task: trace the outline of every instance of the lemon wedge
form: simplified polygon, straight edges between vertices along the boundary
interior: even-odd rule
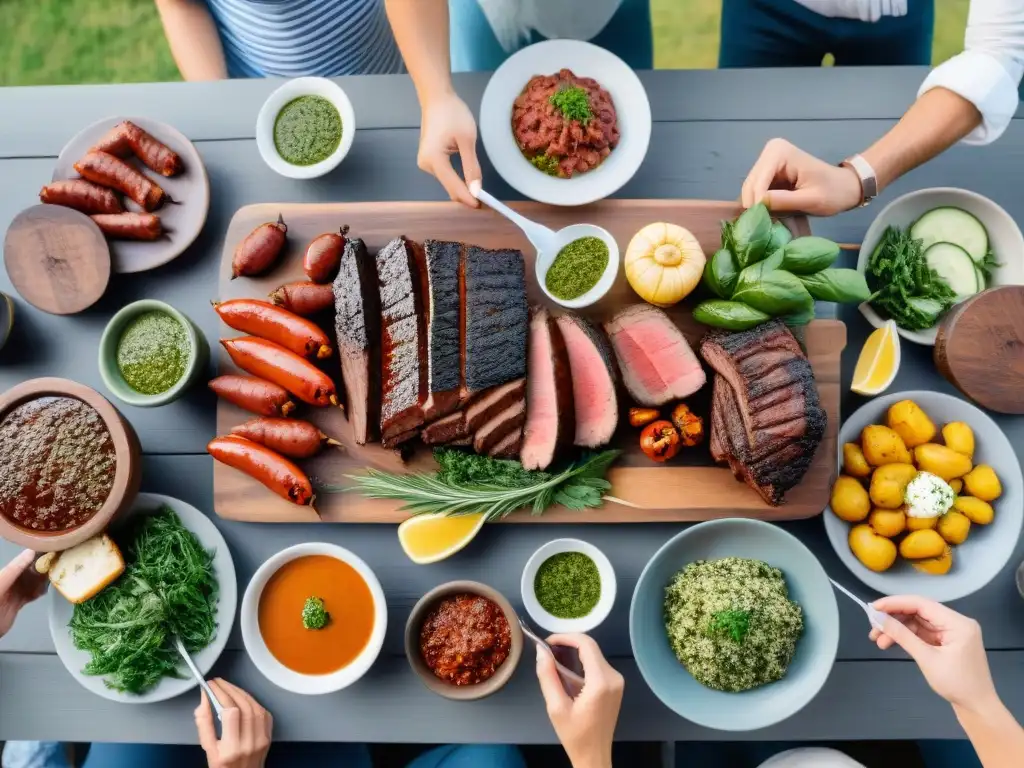
[[[854,373],[851,390],[859,394],[873,396],[881,393],[892,384],[900,365],[900,340],[894,320],[889,320],[880,328],[875,330],[867,339],[860,353]]]
[[[425,514],[411,517],[399,525],[398,530],[399,542],[407,556],[416,564],[427,564],[440,561],[463,549],[474,538],[485,522],[484,514],[475,514],[459,516],[448,516],[441,514]]]

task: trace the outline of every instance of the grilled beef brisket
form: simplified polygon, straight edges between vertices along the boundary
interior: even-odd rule
[[[526,411],[525,399],[521,399],[508,407],[475,432],[473,446],[475,451],[480,454],[488,454],[491,449],[499,443],[510,433],[522,427],[525,421]]]
[[[459,276],[463,245],[456,242],[425,240],[424,245],[428,284],[427,319],[428,349],[427,362],[428,373],[427,378],[428,391],[423,408],[426,420],[436,419],[452,412],[459,404],[462,373],[460,330],[460,299]]]
[[[511,432],[498,443],[492,447],[488,453],[489,456],[496,458],[515,459],[519,457],[523,435],[523,429],[520,427]]]

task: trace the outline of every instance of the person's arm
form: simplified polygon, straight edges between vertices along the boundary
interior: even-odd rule
[[[223,47],[212,16],[204,0],[156,0],[156,4],[172,55],[184,80],[189,81],[203,81],[224,79],[228,77]]]
[[[35,554],[32,550],[26,549],[0,569],[0,637],[6,635],[13,625],[18,614],[24,606],[40,597],[46,590],[47,578],[35,570],[33,566]]]
[[[415,87],[422,112],[420,144],[417,159],[420,169],[435,176],[452,199],[473,207],[479,205],[468,189],[467,183],[482,178],[476,151],[477,127],[471,111],[454,91],[450,73],[448,0],[386,0],[386,8],[395,38]],[[452,166],[450,157],[455,151],[460,154],[465,180],[461,179]]]

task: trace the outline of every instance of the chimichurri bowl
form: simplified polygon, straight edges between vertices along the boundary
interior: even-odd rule
[[[283,176],[296,179],[311,179],[325,175],[337,167],[351,149],[356,129],[355,114],[350,101],[342,88],[330,79],[318,77],[302,77],[287,81],[272,93],[263,105],[257,117],[256,130],[257,145],[262,158],[271,169]],[[297,147],[294,155],[289,154],[292,148],[281,142],[288,137],[282,135],[282,128],[309,129],[308,142]],[[317,136],[321,127],[331,133],[331,137]],[[325,109],[325,101],[336,111],[336,115]],[[340,121],[340,138],[336,136]]]
[[[107,389],[122,402],[139,407],[154,407],[174,402],[205,370],[208,358],[208,347],[204,336],[187,316],[164,302],[146,299],[134,302],[122,308],[107,324],[99,345],[98,363],[101,376]]]

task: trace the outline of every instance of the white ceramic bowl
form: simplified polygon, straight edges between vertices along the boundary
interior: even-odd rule
[[[262,158],[271,169],[286,177],[297,179],[308,179],[320,177],[334,169],[344,158],[351,148],[356,130],[355,114],[350,101],[341,87],[331,80],[320,77],[302,77],[287,81],[270,95],[260,110],[257,118],[256,129],[257,145]],[[276,118],[282,108],[296,98],[309,95],[323,97],[332,103],[339,112],[342,122],[342,136],[338,147],[330,157],[316,164],[305,166],[290,164],[281,157],[276,148],[273,135]]]
[[[610,196],[632,178],[646,156],[651,134],[651,109],[644,87],[633,70],[613,53],[589,43],[571,40],[551,40],[529,46],[510,56],[493,74],[485,90],[481,103],[479,125],[484,148],[492,164],[505,181],[525,196],[547,204],[570,206],[582,205]],[[552,177],[535,168],[521,153],[511,130],[511,115],[514,102],[532,76],[553,74],[566,67],[578,76],[594,78],[611,95],[618,117],[621,141],[598,168],[569,179]]]
[[[551,541],[540,547],[529,559],[524,569],[521,580],[521,595],[526,610],[535,623],[551,633],[587,633],[600,625],[608,616],[615,602],[617,585],[614,569],[605,554],[591,543],[577,539],[565,538]],[[539,568],[550,557],[565,552],[579,552],[589,557],[596,564],[600,576],[601,592],[598,602],[591,612],[583,617],[575,619],[564,619],[553,616],[542,607],[537,599],[534,589],[535,578]]]
[[[376,576],[364,561],[347,549],[329,543],[307,542],[287,548],[270,557],[256,572],[248,584],[243,598],[240,619],[243,641],[248,655],[260,672],[275,685],[294,693],[312,695],[331,693],[348,687],[361,678],[371,667],[380,653],[387,628],[387,611],[384,593]],[[364,579],[372,594],[375,613],[373,630],[365,648],[350,664],[332,673],[321,675],[310,675],[298,673],[288,668],[276,659],[266,646],[259,629],[258,614],[259,603],[262,592],[271,576],[287,563],[298,558],[311,555],[323,555],[335,558],[348,564]]]
[[[614,284],[619,271],[620,255],[615,238],[606,230],[593,224],[576,224],[559,230],[556,245],[550,252],[538,254],[535,260],[535,269],[537,281],[547,298],[564,308],[577,309],[591,306],[604,297]],[[609,249],[609,260],[604,272],[593,288],[575,299],[560,299],[551,294],[546,285],[546,275],[561,249],[576,239],[589,236],[600,238]]]
[[[1012,217],[999,205],[980,194],[963,189],[940,187],[920,190],[903,195],[890,202],[875,218],[864,237],[859,254],[857,269],[864,273],[871,254],[889,225],[906,228],[926,212],[938,207],[957,207],[974,215],[988,231],[991,249],[1001,266],[996,269],[990,286],[1024,285],[1024,237]],[[911,342],[934,346],[938,325],[924,331],[912,331],[898,328],[899,335]],[[866,303],[859,307],[863,315],[877,329],[887,320]]]

